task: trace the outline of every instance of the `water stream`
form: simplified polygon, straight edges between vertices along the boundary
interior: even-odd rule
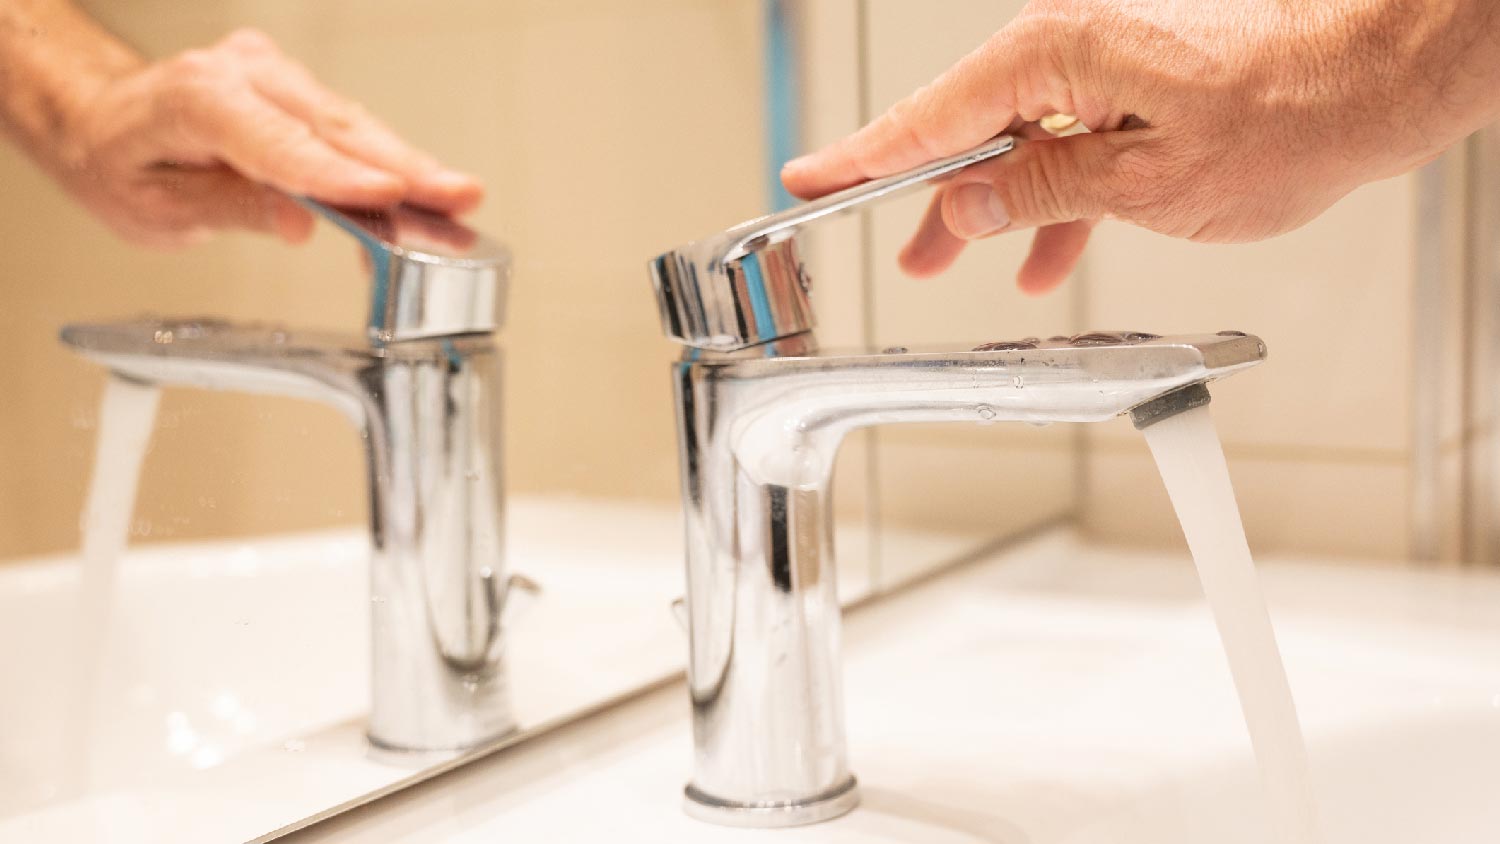
[[[161,389],[112,376],[107,383],[100,406],[94,469],[81,521],[82,544],[72,689],[67,698],[71,710],[64,757],[68,768],[67,785],[77,788],[87,786],[89,749],[94,730],[94,710],[113,607],[120,559],[127,545],[140,471],[154,425]]]
[[[1147,427],[1144,432],[1185,535],[1216,622],[1238,694],[1269,805],[1271,823],[1280,843],[1317,844],[1323,840],[1309,781],[1307,753],[1294,702],[1246,539],[1222,450],[1207,406],[1190,410]]]

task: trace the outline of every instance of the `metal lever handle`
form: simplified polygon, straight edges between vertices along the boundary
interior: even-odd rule
[[[822,218],[839,215],[869,203],[901,195],[913,189],[922,187],[957,171],[1008,152],[1014,148],[1014,139],[1009,136],[1000,136],[980,146],[959,154],[927,163],[894,175],[865,182],[792,208],[745,223],[730,230],[739,235],[725,256],[725,260],[733,260],[766,243],[794,234],[802,226]]]
[[[305,197],[300,202],[356,238],[370,258],[373,279],[368,329],[372,338],[381,343],[496,331],[503,321],[504,300],[510,269],[510,256],[507,248],[448,216],[405,205],[386,210],[339,209]]]
[[[898,174],[867,182],[784,211],[743,223],[718,234],[655,257],[649,266],[666,334],[679,342],[705,350],[732,351],[812,330],[815,322],[808,294],[811,285],[797,254],[794,235],[806,224],[918,188],[964,168],[996,157],[1014,149],[1014,139],[1004,135],[966,152],[928,163]]]

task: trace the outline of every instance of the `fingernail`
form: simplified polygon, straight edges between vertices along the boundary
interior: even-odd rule
[[[783,165],[782,172],[784,173],[807,169],[811,155],[803,155],[788,161]]]
[[[451,190],[464,190],[471,189],[478,184],[474,177],[457,171],[449,170],[441,170],[434,176],[433,181],[439,187]]]
[[[997,192],[986,184],[972,183],[956,188],[951,199],[951,216],[956,235],[966,239],[981,237],[998,231],[1010,224],[1010,218]]]
[[[404,180],[392,174],[375,170],[367,170],[356,177],[358,187],[365,191],[376,194],[401,194],[405,192],[406,186]]]

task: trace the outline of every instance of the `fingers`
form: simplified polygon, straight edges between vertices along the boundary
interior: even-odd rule
[[[1017,285],[1025,294],[1038,295],[1054,290],[1073,272],[1083,252],[1096,220],[1078,220],[1043,226],[1036,231],[1029,254],[1018,272]],[[898,257],[899,264],[907,274],[917,278],[932,277],[948,269],[969,242],[952,233],[942,216],[944,193],[940,190],[935,194],[915,232]]]
[[[915,277],[928,277],[949,268],[967,241],[1026,228],[1038,228],[1030,254],[1018,274],[1018,284],[1025,293],[1049,292],[1074,270],[1096,219],[1140,203],[1135,184],[1123,160],[1145,142],[1141,133],[1111,132],[1021,143],[1013,153],[961,172],[937,191],[917,230],[900,255],[900,266]]]
[[[265,98],[307,124],[317,136],[338,151],[403,179],[407,186],[406,202],[455,214],[473,209],[482,197],[482,187],[474,177],[445,168],[434,159],[411,146],[358,105],[328,90],[303,66],[280,53],[267,38],[239,32],[226,42],[247,59],[251,83]]]
[[[969,240],[1005,231],[1101,217],[1139,206],[1143,190],[1166,189],[1166,185],[1143,184],[1133,173],[1147,139],[1145,131],[1118,131],[1077,135],[1051,140],[1020,143],[1014,152],[959,173],[945,188],[942,216],[953,235]]]
[[[964,249],[968,241],[953,234],[942,218],[943,190],[939,189],[935,191],[924,215],[915,232],[898,256],[898,262],[903,271],[916,278],[925,278],[934,276],[946,270]]]
[[[787,163],[782,172],[783,183],[793,195],[811,198],[968,149],[1004,131],[1017,117],[1031,121],[1053,112],[1076,114],[1069,82],[1055,51],[1071,42],[1053,17],[1020,17],[935,80],[897,104],[862,129],[811,154]]]
[[[283,193],[248,180],[227,167],[212,168],[156,168],[132,183],[124,200],[109,207],[114,211],[103,216],[124,238],[141,245],[166,249],[178,248],[196,243],[213,231],[223,229],[244,229],[273,235],[295,244],[310,238],[315,223],[311,214]]]
[[[345,155],[314,134],[308,125],[285,112],[248,85],[229,85],[219,92],[216,100],[194,102],[192,112],[182,118],[189,122],[186,128],[204,142],[220,159],[250,179],[293,194],[304,194],[330,203],[369,207],[392,206],[407,194],[407,184],[397,176]]]
[[[1038,229],[1033,237],[1030,251],[1017,276],[1017,284],[1023,293],[1040,295],[1051,291],[1063,283],[1076,267],[1083,253],[1095,222],[1091,220],[1078,220],[1044,226]]]

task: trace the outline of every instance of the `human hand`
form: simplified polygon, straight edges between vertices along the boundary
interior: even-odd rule
[[[786,165],[781,176],[788,190],[807,199],[967,149],[1005,131],[1027,138],[1013,152],[963,171],[941,186],[899,261],[911,275],[930,276],[948,267],[969,240],[1035,226],[1032,249],[1017,278],[1022,289],[1033,294],[1053,289],[1073,270],[1096,219],[1116,218],[1172,236],[1219,242],[1261,240],[1293,229],[1314,218],[1357,185],[1417,167],[1495,116],[1500,103],[1500,6],[1489,0],[1358,0],[1337,4],[1256,1],[1229,5],[1189,0],[1033,0],[1016,19],[952,68],[856,133]],[[1051,139],[1035,122],[1053,114],[1076,115],[1092,132]]]
[[[306,195],[336,205],[383,208],[403,201],[446,213],[463,213],[479,203],[483,188],[473,177],[450,170],[408,144],[356,104],[327,90],[304,67],[281,53],[267,36],[252,30],[240,30],[207,49],[192,50],[108,80],[74,109],[52,170],[84,205],[127,239],[147,246],[174,247],[193,242],[214,229],[242,228],[274,234],[294,243],[306,239],[313,228],[313,215],[287,195]]]

